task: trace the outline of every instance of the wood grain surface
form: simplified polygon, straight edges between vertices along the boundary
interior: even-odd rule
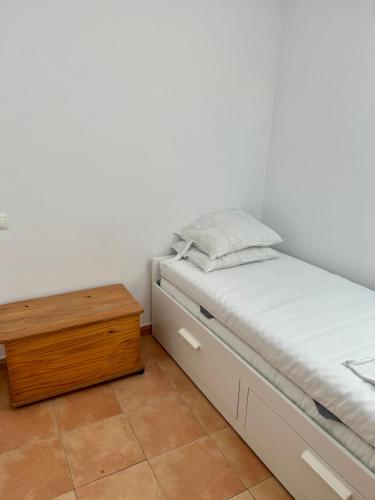
[[[121,284],[108,286],[13,303],[0,306],[0,343],[4,343],[6,351],[11,403],[18,406],[125,375],[142,371],[143,367],[140,356],[140,314],[144,309]]]
[[[0,343],[6,344],[15,340],[31,336],[59,331],[76,326],[80,326],[132,315],[138,315],[143,312],[143,308],[121,283],[108,286],[84,290],[29,300],[0,305]]]
[[[6,347],[11,402],[14,406],[18,406],[124,375],[141,371],[143,367],[140,357],[140,333],[139,316],[124,318],[84,327],[68,329],[61,333],[53,333],[15,341]]]

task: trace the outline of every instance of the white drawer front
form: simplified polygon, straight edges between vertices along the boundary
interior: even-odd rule
[[[359,500],[363,498],[330,467],[278,416],[259,398],[250,389],[249,393],[246,423],[246,434],[249,444],[279,477],[297,499],[321,500]]]
[[[238,397],[239,387],[238,362],[234,356],[210,331],[154,283],[153,285],[153,334],[157,339],[185,371],[202,382],[208,388],[233,416],[237,416]]]

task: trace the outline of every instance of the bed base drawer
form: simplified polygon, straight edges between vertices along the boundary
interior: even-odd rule
[[[212,402],[244,440],[258,455],[297,500],[336,500],[340,499],[363,500],[375,500],[375,475],[364,466],[250,366],[245,362],[168,294],[154,280],[152,288],[152,312],[153,334],[177,362]],[[154,260],[153,279],[158,280],[158,259]]]
[[[185,371],[195,380],[197,380],[207,387],[224,406],[233,417],[237,417],[239,386],[238,364],[232,355],[220,341],[202,324],[185,310],[154,282],[153,287],[153,334],[156,338]]]
[[[249,389],[248,396],[248,403],[245,430],[246,440],[253,449],[273,472],[277,475],[296,498],[310,500],[363,500],[362,496],[357,492],[328,465],[324,460],[254,393]]]

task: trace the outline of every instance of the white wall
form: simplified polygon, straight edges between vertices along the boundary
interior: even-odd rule
[[[278,0],[75,0],[55,2],[47,0],[1,0],[0,11],[0,211],[8,213],[12,230],[0,232],[0,302],[115,282],[124,282],[146,308],[143,323],[150,321],[150,295],[149,258],[167,252],[172,232],[182,224],[209,210],[242,205],[258,217],[261,211],[281,26],[283,2]]]
[[[375,1],[369,0],[288,0],[287,5],[276,96],[268,174],[266,187],[263,219],[281,233],[286,239],[284,249],[292,254],[345,276],[375,289],[375,232],[374,228],[375,198]]]

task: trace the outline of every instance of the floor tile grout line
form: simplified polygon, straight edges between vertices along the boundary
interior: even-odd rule
[[[249,487],[248,488],[249,490],[263,483],[264,482],[273,478],[278,479],[270,472],[271,475],[268,477],[256,483]]]
[[[151,460],[158,458],[165,454],[169,453],[183,447],[191,444],[205,438],[210,438],[214,445],[223,457],[229,468],[238,478],[242,484],[244,488],[241,492],[239,492],[232,496],[227,498],[226,500],[229,500],[242,493],[248,491],[252,499],[253,497],[248,488],[244,483],[237,472],[233,468],[226,457],[218,447],[209,434],[207,436],[203,436],[199,438],[197,438],[190,442],[182,444],[174,448],[165,451],[158,455],[146,459],[147,460],[156,478],[156,475],[152,467]],[[163,493],[164,493],[163,487],[162,489]]]
[[[112,382],[114,381],[108,381],[102,385],[109,386],[109,392],[118,406],[118,413],[94,420],[72,428],[65,431],[61,430],[59,422],[60,413],[56,404],[56,398],[52,398],[50,402],[58,431],[52,434],[38,439],[37,442],[46,440],[54,436],[61,442],[71,482],[71,490],[75,496],[78,489],[124,471],[143,463],[147,462],[159,486],[164,497],[166,496],[151,464],[154,459],[178,449],[192,444],[208,437],[215,447],[223,457],[229,468],[239,479],[246,489],[228,498],[232,498],[246,491],[248,491],[252,499],[254,499],[250,489],[274,477],[270,472],[270,476],[249,487],[245,485],[240,476],[231,464],[224,453],[219,447],[213,439],[212,435],[228,427],[228,422],[222,429],[218,429],[213,432],[207,431],[201,419],[194,409],[194,406],[185,401],[183,397],[184,389],[178,388],[170,373],[164,371],[161,367],[162,360],[155,359],[155,363],[169,381],[174,390],[173,395],[179,398],[188,409],[192,416],[194,416],[201,426],[204,434],[189,441],[182,443],[175,447],[163,451],[157,455],[148,458],[130,422],[127,414],[131,411],[141,408],[147,405],[149,401],[131,410],[124,411]],[[134,435],[135,440],[143,454],[143,458],[136,462],[90,481],[76,487],[73,481],[73,477],[70,462],[64,440],[65,434],[76,431],[83,428],[105,420],[117,417],[122,414]],[[204,399],[211,403],[192,380],[191,382]],[[4,453],[34,444],[34,441],[23,445],[4,452]],[[169,395],[153,398],[155,400],[166,399]],[[166,353],[166,359],[174,360]],[[183,374],[190,380],[182,369]]]
[[[135,438],[142,452],[145,459],[145,460],[149,460],[148,459],[146,455],[145,451],[141,443],[138,438],[136,433],[130,421],[124,413],[124,416]]]
[[[244,491],[249,488],[247,486],[242,479],[237,471],[236,471],[223,452],[216,443],[212,437],[210,433],[209,436],[208,436],[216,448],[220,453],[221,454],[231,470],[232,470],[239,479],[242,484],[244,485],[245,489]]]
[[[183,404],[185,406],[189,409],[190,413],[199,423],[202,428],[202,429],[207,435],[209,434],[198,415],[197,415],[195,410],[185,401],[179,391],[177,391],[178,393],[178,397],[179,399]]]
[[[197,419],[207,434],[210,434],[203,422],[201,418],[193,407],[193,406],[186,402],[182,395],[185,391],[178,389],[175,382],[172,377],[168,372],[164,372],[157,361],[158,366],[169,379],[172,384],[177,392],[180,398],[190,409],[195,418]],[[183,375],[186,376],[193,385],[199,392],[202,396],[202,397],[206,399],[209,404],[212,404],[200,390],[199,388],[178,365],[176,362],[178,368],[182,371]],[[173,358],[171,358],[168,353],[168,358],[174,362]],[[215,407],[213,405],[213,410],[217,411]],[[223,427],[224,429],[227,425]]]
[[[141,463],[147,462],[148,463],[155,478],[166,500],[166,494],[161,484],[158,479],[150,461],[161,456],[167,453],[171,452],[180,448],[191,444],[202,439],[209,437],[209,434],[193,440],[187,443],[184,443],[174,448],[172,448],[152,457],[148,458],[144,455],[144,459],[140,461],[106,475],[84,484],[77,487],[73,485],[74,492],[81,488],[90,484],[96,483],[102,479],[107,478],[118,473],[122,471],[127,470]],[[253,497],[247,487],[244,484],[244,490],[231,497],[227,498],[229,500],[237,495],[246,491],[248,491],[253,499]],[[238,475],[233,469],[231,465],[229,464],[230,469]],[[144,450],[139,442],[139,444],[144,454]],[[223,454],[219,448],[220,453]],[[224,456],[225,460],[227,461],[226,457]],[[213,444],[217,447],[215,443]],[[242,483],[244,482],[240,479]]]
[[[67,492],[57,496],[56,498],[56,496],[47,498],[46,500],[55,500],[59,498],[61,497],[59,496],[64,496],[72,492],[74,493],[75,499],[76,500],[76,496],[74,486],[73,487],[73,488]]]
[[[209,436],[207,435],[203,435],[201,436],[188,441],[186,441],[173,448],[171,448],[149,458],[152,459],[156,458],[164,454],[185,446],[189,445],[201,439],[207,438]]]
[[[171,384],[177,396],[189,409],[192,414],[199,422],[206,433],[209,434],[209,432],[205,427],[201,419],[197,414],[193,407],[185,401],[182,395],[183,391],[178,389],[173,379],[169,373],[164,371],[159,365],[160,361],[155,361],[155,363],[158,367],[163,373]],[[119,404],[123,414],[125,414],[143,407],[148,405],[152,400],[164,399],[169,397],[172,395],[166,395],[164,396],[156,397],[137,407],[127,410],[123,410],[121,403],[117,397],[116,399]],[[203,394],[190,378],[183,371],[183,373],[191,382],[194,386],[202,395],[205,398]],[[168,359],[173,360],[167,352]],[[111,387],[115,395],[116,396],[116,392],[113,387]]]
[[[133,435],[136,441],[142,452],[143,456],[140,460],[111,472],[112,473],[105,474],[91,481],[89,481],[78,486],[75,486],[72,475],[72,482],[74,489],[78,489],[91,483],[114,474],[121,471],[138,464],[144,462],[147,458],[141,445],[132,427],[131,426],[129,421],[123,413],[120,413],[115,415],[94,421],[87,424],[71,430],[66,432],[67,433],[73,432],[77,429],[81,429],[105,420],[107,420],[121,416],[124,417],[127,423],[131,429]],[[67,461],[70,470],[70,461],[67,455]],[[68,455],[66,451],[64,443],[63,444],[65,453]]]
[[[199,421],[205,431],[206,431],[207,437],[209,437],[226,461],[230,468],[236,475],[244,485],[246,489],[242,493],[245,491],[248,491],[252,499],[256,498],[251,493],[250,489],[255,487],[264,482],[274,477],[270,470],[270,476],[260,481],[253,484],[249,487],[247,487],[240,476],[237,472],[233,467],[225,455],[222,451],[217,445],[211,436],[213,434],[222,430],[227,427],[232,428],[229,423],[221,429],[218,430],[211,433],[207,431],[200,418],[191,406],[183,400],[185,403],[191,410],[193,414]],[[184,391],[179,390],[176,385],[170,373],[164,371],[160,365],[161,361],[157,360],[155,362],[158,366],[168,378],[178,393],[181,399],[183,399],[181,395]],[[167,354],[167,358],[172,360],[183,373],[192,383],[202,395],[203,397],[207,399],[206,397],[199,388],[182,369],[169,354],[163,347],[163,351]],[[163,454],[191,443],[185,443],[175,448],[173,448],[151,458],[155,458]],[[156,341],[158,345],[162,347],[153,336],[152,338]],[[203,438],[198,438],[190,442],[196,441]],[[238,435],[236,431],[233,429],[236,434]]]
[[[251,498],[252,499],[253,499],[252,495],[250,493],[247,488],[246,489],[229,497],[227,497],[223,500],[231,500],[235,499],[238,495],[242,495],[244,493],[248,492],[250,494]]]
[[[145,459],[118,470],[111,472],[111,473],[79,486],[73,488],[75,492],[76,491],[91,484],[97,483],[103,479],[110,477],[119,473],[123,471],[127,470],[140,464],[143,463],[147,462],[147,461],[146,457]]]
[[[54,416],[56,425],[57,432],[53,431],[48,432],[47,434],[31,440],[22,444],[18,446],[13,447],[0,450],[0,456],[5,454],[10,453],[23,448],[34,445],[39,442],[48,440],[54,437],[60,437],[59,429],[57,420],[53,405],[52,404],[52,400],[47,400],[45,401],[39,401],[32,404],[39,404],[43,403],[44,404],[49,403],[49,405],[52,409],[52,412]],[[9,405],[9,407],[0,408],[0,411],[5,409],[8,410],[17,411],[23,407],[16,408]],[[28,405],[27,407],[32,405]]]
[[[155,458],[159,457],[164,454],[180,448],[182,447],[190,444],[201,439],[209,437],[209,436],[210,435],[206,434],[199,437],[195,438],[192,439],[192,440],[184,442],[175,447],[170,448],[159,453],[158,454],[151,457],[147,457],[145,453],[146,460],[151,460]],[[140,445],[143,452],[145,452],[144,451],[141,445]],[[135,433],[133,429],[132,427],[133,432]]]
[[[150,462],[151,459],[156,457],[147,458],[145,451],[136,434],[128,418],[127,419],[125,414],[125,417],[137,441],[148,464],[163,495],[165,500],[166,500],[166,495],[163,488],[156,475],[154,471]],[[159,456],[161,455],[156,455]]]
[[[119,405],[121,410],[121,413],[125,414],[125,415],[131,412],[139,409],[148,405],[150,402],[168,398],[172,396],[172,394],[167,394],[153,398],[150,398],[147,402],[140,404],[140,405],[133,408],[127,409],[123,409],[123,406],[120,401],[117,397],[116,392],[116,391],[112,386],[112,389],[114,393],[116,401]],[[173,384],[169,379],[168,375],[163,372],[163,374],[167,377],[169,382],[171,382],[173,390],[174,390],[175,394],[173,394],[173,396],[177,396],[182,399],[180,394]]]
[[[166,500],[166,493],[163,488],[162,485],[159,480],[154,470],[150,461],[150,459],[147,459],[147,461],[151,470],[153,475],[154,475],[156,481],[159,486],[160,489],[163,495],[165,500]]]
[[[167,352],[167,359],[173,360],[171,361],[176,364],[177,368],[181,371],[183,375],[187,377],[190,382],[194,385],[194,387],[198,388],[191,378],[188,375],[174,360]],[[178,392],[183,392],[178,389],[171,375],[168,371],[166,373],[160,365],[161,361],[156,361],[157,364],[160,369],[169,379],[175,388]]]
[[[175,447],[165,450],[158,454],[151,457],[146,457],[146,460],[152,460],[158,458],[163,455],[167,453],[171,452],[178,449],[191,444],[202,439],[209,437],[208,435],[204,435],[187,442],[182,443]]]
[[[65,430],[60,431],[59,434],[62,436],[73,432],[77,430],[77,431],[86,427],[94,424],[99,422],[103,420],[106,420],[117,417],[123,414],[121,411],[118,413],[99,418],[95,420],[90,421]]]
[[[241,495],[246,492],[249,493],[250,497],[250,500],[256,500],[255,498],[252,494],[248,488],[245,489],[245,490],[226,499],[224,500],[232,500],[236,498],[236,496]]]
[[[122,471],[126,470],[130,468],[146,461],[147,461],[146,457],[143,457],[142,459],[126,466],[115,470],[109,473],[104,474],[97,478],[86,482],[77,486],[73,485],[74,489],[75,490],[76,490],[100,480],[116,474]]]
[[[114,396],[116,401],[119,405],[121,412],[126,419],[138,444],[141,449],[146,461],[148,462],[152,459],[159,457],[164,454],[190,444],[201,439],[209,437],[224,458],[230,468],[240,480],[244,484],[242,480],[222,452],[217,446],[211,437],[209,432],[207,431],[199,417],[194,410],[181,396],[181,391],[178,390],[169,374],[164,372],[161,368],[158,361],[155,361],[159,368],[164,373],[175,389],[177,396],[189,410],[192,416],[194,416],[199,422],[202,428],[204,435],[181,444],[175,447],[163,451],[152,457],[147,457],[142,445],[139,440],[131,423],[127,415],[131,411],[139,409],[146,406],[151,401],[167,399],[170,395],[153,398],[146,403],[130,410],[124,411],[120,402],[116,396],[116,392],[112,386],[111,382],[108,383],[111,387],[111,391]],[[132,464],[128,466],[101,477],[77,487],[78,488],[99,480],[103,477],[107,477],[137,464]],[[118,414],[112,416],[82,425],[66,431],[64,433],[70,432],[75,430],[95,423],[101,420],[105,420],[117,416]],[[204,396],[196,385],[192,382],[199,392]],[[219,429],[216,433],[223,429]],[[169,355],[168,358],[172,359]],[[226,426],[222,428],[228,427]],[[70,463],[69,468],[70,470]]]
[[[240,478],[243,483],[245,484],[241,477],[239,475],[230,463],[229,460],[224,453],[216,443],[212,437],[213,434],[221,432],[224,429],[220,429],[220,430],[213,433],[210,433],[209,436],[229,464],[231,468],[235,471]],[[249,491],[250,493],[250,489],[274,477],[271,471],[270,472],[269,470],[270,474],[267,478],[262,479],[262,480],[255,483],[250,486],[245,485],[246,487]],[[243,441],[241,437],[230,425],[226,427],[229,428],[233,430],[239,438]],[[257,455],[256,456],[261,463],[265,465],[260,459]],[[253,451],[248,445],[244,442],[245,445],[252,451]]]
[[[127,415],[130,413],[141,409],[146,407],[151,403],[157,402],[158,401],[162,401],[168,399],[172,397],[176,397],[177,396],[188,408],[192,411],[190,407],[183,399],[179,393],[175,393],[177,394],[172,394],[160,396],[158,396],[154,398],[150,398],[148,401],[141,405],[131,409],[122,411],[123,415]],[[195,416],[194,413],[193,416]]]
[[[70,460],[69,460],[64,441],[62,434],[59,431],[58,436],[60,441],[64,452],[66,464],[68,469],[69,475],[71,482],[71,483],[73,490],[75,486],[74,484],[73,477],[70,464]],[[59,430],[59,422],[57,416],[57,409],[55,408],[54,399],[53,401],[52,399],[51,404],[56,421],[58,430]]]
[[[180,397],[189,408],[190,408],[194,415],[199,421],[204,429],[208,434],[212,434],[206,428],[201,418],[197,413],[196,409],[191,405],[187,402],[185,400],[183,396],[184,392],[189,392],[179,389],[178,388],[170,373],[164,371],[160,365],[160,361],[157,361],[158,366],[169,379],[175,388]],[[171,359],[173,363],[175,363],[177,367],[182,373],[192,384],[194,389],[196,389],[205,401],[225,420],[226,424],[222,429],[228,426],[229,424],[216,408],[209,400],[206,396],[195,383],[188,375],[174,360],[167,352],[168,359]],[[221,430],[220,428],[214,433]]]

